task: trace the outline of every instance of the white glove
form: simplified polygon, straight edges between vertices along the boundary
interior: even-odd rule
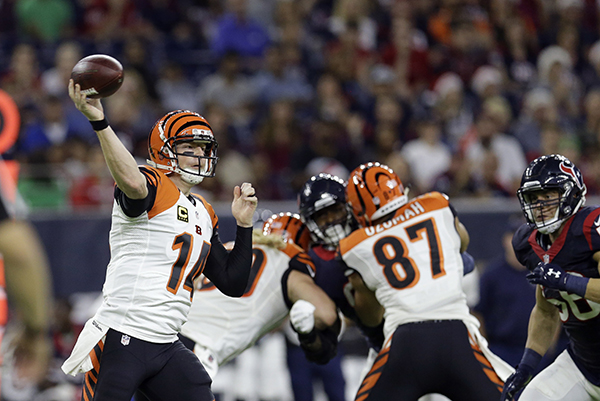
[[[314,316],[315,306],[309,302],[302,300],[297,300],[293,305],[291,309],[289,314],[291,323],[294,328],[298,333],[303,334],[308,334],[313,330],[315,322],[314,321]]]

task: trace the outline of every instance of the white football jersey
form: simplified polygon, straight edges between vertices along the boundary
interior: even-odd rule
[[[188,315],[188,320],[181,329],[181,333],[199,345],[209,349],[220,366],[251,346],[262,336],[280,325],[288,314],[288,308],[285,303],[282,291],[281,279],[288,266],[290,259],[304,251],[297,246],[289,243],[282,251],[269,246],[254,244],[253,249],[253,262],[250,278],[244,294],[241,298],[226,297],[209,281],[203,277],[194,295],[192,306]]]
[[[108,266],[103,291],[103,302],[95,316],[97,321],[116,330],[145,341],[163,343],[176,341],[178,332],[185,321],[190,307],[194,281],[202,273],[211,247],[211,238],[218,221],[212,207],[200,197],[194,195],[195,204],[183,194],[167,176],[157,169],[146,167],[141,169],[151,184],[156,187],[156,198],[150,211],[133,218],[127,216],[116,202],[113,207],[110,240],[111,259]]]
[[[378,225],[357,230],[340,242],[340,253],[346,265],[360,273],[367,287],[374,291],[379,302],[385,309],[385,320],[384,333],[387,339],[399,325],[415,321],[457,319],[477,325],[477,321],[470,313],[462,287],[463,265],[460,251],[461,239],[455,227],[455,216],[450,208],[447,197],[437,192],[431,192],[416,198],[397,210],[393,219]]]

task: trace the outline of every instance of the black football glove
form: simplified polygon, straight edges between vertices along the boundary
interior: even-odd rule
[[[512,401],[517,393],[525,387],[533,377],[534,370],[542,359],[542,355],[529,348],[526,347],[522,358],[514,373],[510,375],[505,382],[501,396],[501,401]]]
[[[504,385],[501,397],[501,401],[512,401],[517,393],[526,386],[532,377],[533,369],[529,370],[527,366],[522,367],[519,365],[513,374],[509,376]]]
[[[544,287],[572,293],[585,297],[585,295],[589,278],[581,277],[566,273],[559,265],[548,263],[539,263],[534,270],[527,274],[526,278],[528,279],[530,283],[543,285]]]

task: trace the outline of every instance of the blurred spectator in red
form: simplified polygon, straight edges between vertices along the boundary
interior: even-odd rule
[[[79,29],[85,37],[99,44],[114,44],[110,42],[126,37],[130,33],[134,32],[136,24],[139,22],[137,17],[135,4],[133,0],[76,0],[80,9],[82,10],[82,15],[79,21]]]
[[[418,134],[418,138],[411,140],[404,144],[401,150],[402,155],[410,167],[414,179],[413,183],[418,189],[419,193],[422,193],[431,191],[435,183],[436,178],[444,173],[449,169],[451,161],[451,152],[448,146],[442,142],[442,134],[440,124],[433,119],[429,118],[418,121],[416,130]]]
[[[47,43],[54,43],[59,41],[60,39],[72,36],[74,32],[74,6],[72,1],[64,0],[21,0],[16,3],[16,15],[18,19],[18,24],[21,34],[26,38],[36,40]]]
[[[113,201],[113,193],[114,181],[106,165],[101,148],[98,146],[89,147],[85,155],[85,173],[81,176],[74,179],[69,192],[69,203],[74,209],[105,207],[109,207]]]
[[[397,94],[408,99],[415,98],[422,92],[430,87],[433,81],[433,73],[430,66],[428,53],[429,47],[427,38],[423,32],[415,28],[410,18],[410,12],[411,2],[405,1],[394,2],[390,36],[380,51],[382,62],[393,66],[398,79]]]
[[[288,185],[291,175],[289,164],[292,155],[301,148],[304,135],[301,127],[295,117],[294,103],[289,100],[283,99],[271,102],[268,114],[258,127],[256,134],[257,149],[263,158],[266,182],[260,183],[267,186],[262,188],[267,199],[288,199],[294,195],[287,192]]]

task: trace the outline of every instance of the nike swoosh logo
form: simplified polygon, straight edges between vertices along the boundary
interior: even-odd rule
[[[599,216],[594,223],[596,226],[600,226],[600,216]]]

